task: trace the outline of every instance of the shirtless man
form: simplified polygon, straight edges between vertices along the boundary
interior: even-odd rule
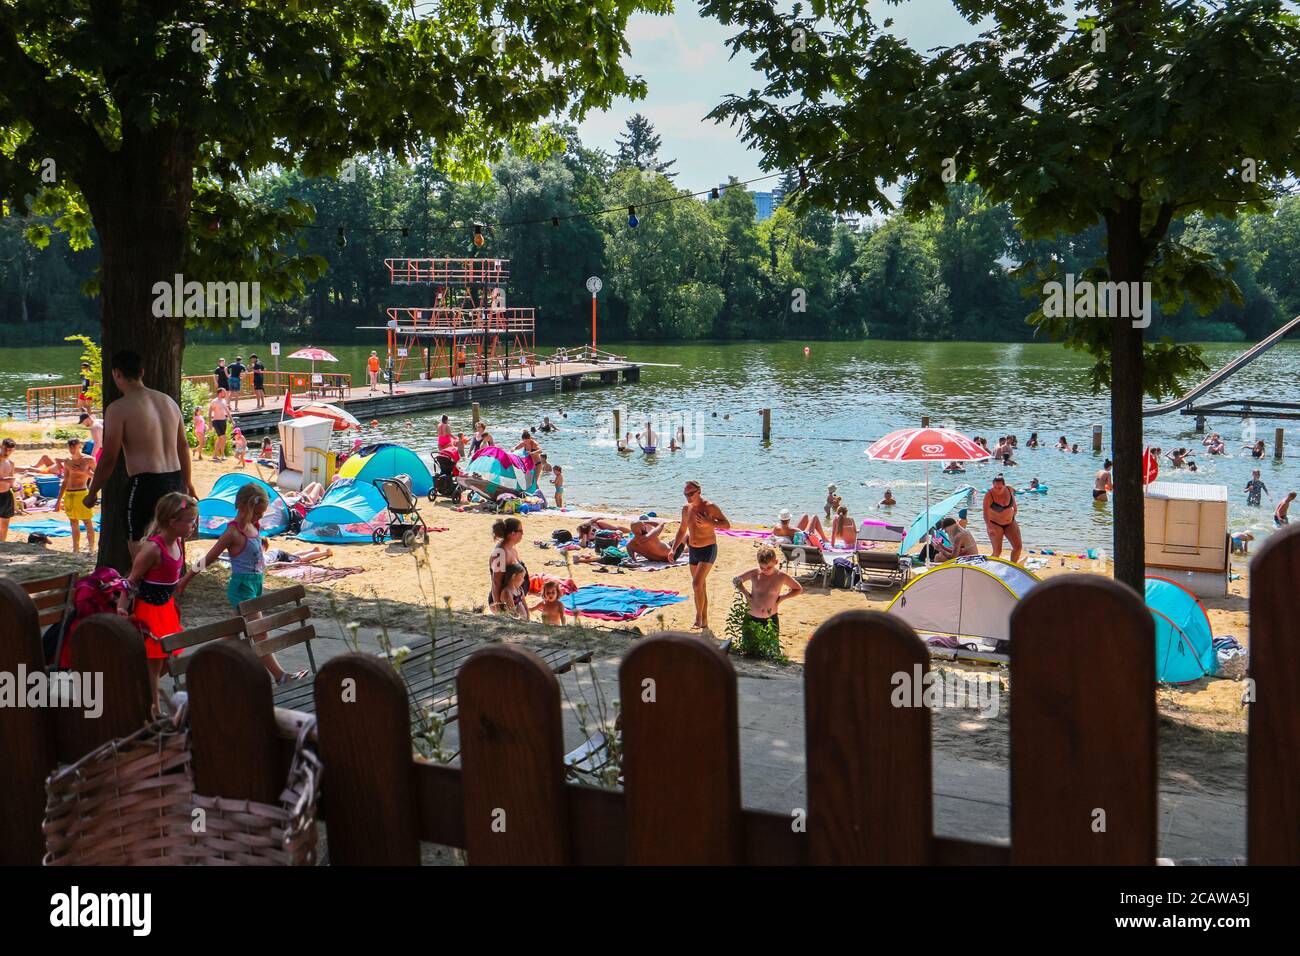
[[[779,514],[779,523],[773,527],[772,533],[774,537],[785,538],[796,544],[804,543],[796,536],[802,533],[806,536],[806,540],[810,541],[819,548],[824,546],[829,539],[818,516],[805,514],[800,519],[797,525],[791,525],[791,512],[787,509],[782,509]]]
[[[779,634],[779,606],[782,601],[800,595],[803,590],[801,585],[790,575],[778,569],[777,557],[772,548],[764,547],[757,552],[758,567],[733,578],[733,585],[745,595],[748,605],[748,610],[745,628],[766,624],[770,621]],[[751,585],[749,591],[743,586],[747,583]]]
[[[15,494],[13,490],[15,479],[15,468],[11,458],[17,443],[11,438],[5,438],[0,445],[0,542],[6,541],[10,520],[15,513],[16,507]]]
[[[1114,489],[1111,471],[1113,464],[1110,459],[1106,459],[1102,469],[1097,472],[1094,477],[1094,487],[1092,494],[1094,502],[1104,502],[1107,498],[1107,494]]]
[[[633,555],[639,555],[650,561],[672,563],[672,552],[665,543],[659,538],[666,525],[666,522],[642,516],[639,520],[631,524],[633,538],[626,544],[626,550]]]
[[[1276,507],[1274,515],[1274,523],[1276,527],[1281,527],[1289,523],[1289,507],[1294,502],[1297,497],[1296,491],[1291,491],[1287,495]],[[0,534],[0,541],[4,537]]]
[[[960,557],[979,555],[978,543],[971,532],[960,524],[957,518],[946,517],[939,523],[938,527],[948,539],[950,547],[945,547],[941,544],[935,546],[935,557],[940,563]]]
[[[73,438],[67,441],[69,457],[63,460],[64,471],[59,493],[55,506],[55,511],[64,510],[70,523],[73,553],[80,551],[80,533],[83,523],[86,531],[88,553],[95,554],[94,512],[83,504],[95,465],[95,460],[81,454],[81,439]]]
[[[226,435],[230,417],[230,412],[227,397],[228,393],[225,388],[219,388],[216,397],[209,403],[209,421],[215,432],[215,440],[212,461],[224,461],[224,454],[227,440]]]
[[[104,452],[83,503],[87,509],[93,509],[101,489],[117,467],[119,456],[124,456],[129,478],[126,517],[130,553],[134,558],[159,499],[169,492],[178,491],[197,498],[191,476],[191,462],[186,432],[177,403],[168,396],[143,384],[141,357],[133,351],[120,351],[113,356],[111,374],[121,396],[106,407],[104,421]]]
[[[97,463],[102,456],[103,423],[88,413],[82,413],[79,417],[79,424],[88,429],[93,447],[90,451]]]
[[[707,577],[717,559],[716,530],[730,528],[730,522],[717,506],[703,497],[699,483],[693,479],[685,483],[683,491],[688,503],[682,510],[681,524],[675,537],[672,553],[676,556],[683,541],[687,543],[696,611],[696,618],[693,628],[708,632],[707,612],[708,608],[706,585]]]

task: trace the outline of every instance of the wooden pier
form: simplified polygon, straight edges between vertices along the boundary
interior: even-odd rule
[[[573,362],[543,362],[525,368],[511,369],[507,376],[495,371],[485,383],[480,376],[457,384],[448,379],[402,381],[394,384],[390,393],[387,383],[372,394],[368,387],[352,387],[340,398],[334,395],[309,396],[294,394],[292,403],[295,408],[317,401],[328,401],[344,408],[362,422],[383,418],[504,399],[550,396],[595,385],[612,385],[639,381],[641,365],[625,361]],[[282,417],[282,404],[268,399],[265,408],[253,410],[251,400],[246,393],[241,397],[240,410],[231,413],[244,433],[255,433],[274,430]]]

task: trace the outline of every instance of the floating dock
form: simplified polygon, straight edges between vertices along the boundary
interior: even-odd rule
[[[387,384],[372,394],[368,387],[353,388],[341,397],[336,394],[294,395],[292,404],[297,407],[320,400],[339,405],[361,421],[417,413],[502,399],[550,396],[587,387],[639,382],[641,365],[624,361],[547,363],[514,370],[507,376],[494,372],[486,383],[480,379],[457,384],[446,378],[402,382],[393,384],[391,394]],[[244,393],[238,410],[231,415],[244,433],[273,431],[282,418],[282,402],[269,398],[265,407],[253,411],[251,398]]]

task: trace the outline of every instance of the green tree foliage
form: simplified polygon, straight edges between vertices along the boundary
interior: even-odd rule
[[[660,173],[673,180],[677,174],[670,171],[676,160],[661,161],[658,156],[662,138],[656,133],[650,121],[640,113],[635,113],[626,123],[626,133],[618,136],[616,142],[616,164],[621,167],[630,167],[646,172]]]

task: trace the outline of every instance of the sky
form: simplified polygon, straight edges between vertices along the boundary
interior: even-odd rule
[[[583,143],[612,152],[628,118],[637,111],[647,116],[662,139],[660,159],[677,159],[677,188],[695,192],[722,183],[732,174],[742,181],[761,176],[760,155],[743,144],[736,128],[703,119],[727,95],[763,88],[764,76],[752,69],[746,53],[732,59],[724,41],[737,31],[700,16],[695,0],[676,0],[677,11],[668,16],[633,15],[626,35],[632,53],[623,60],[626,71],[643,76],[649,88],[645,100],[619,99],[610,111],[589,115],[579,128]],[[971,39],[978,32],[959,17],[947,0],[909,0],[898,6],[883,6],[878,16],[894,18],[892,32],[923,48]],[[754,191],[770,190],[776,179],[750,186]]]

